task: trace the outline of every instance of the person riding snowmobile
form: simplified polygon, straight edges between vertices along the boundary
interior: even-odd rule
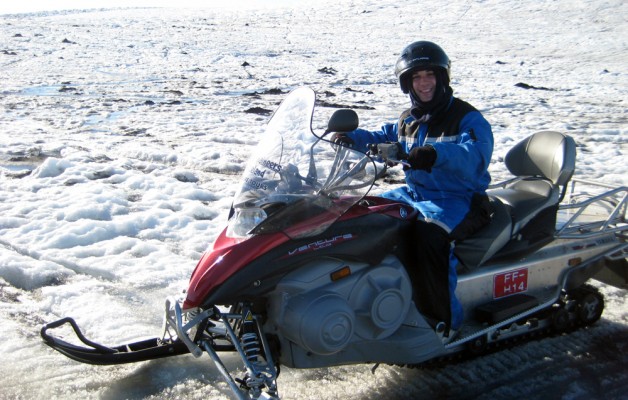
[[[419,310],[431,319],[434,325],[443,330],[444,337],[452,337],[450,330],[459,330],[463,319],[463,310],[455,295],[457,280],[456,266],[458,262],[453,253],[454,243],[467,237],[487,223],[490,218],[488,199],[485,192],[491,179],[488,170],[494,143],[491,126],[477,109],[454,96],[450,83],[450,59],[440,46],[428,41],[417,41],[405,47],[395,65],[395,70],[402,92],[410,95],[411,107],[403,112],[396,123],[386,123],[378,132],[360,129],[347,133],[338,133],[332,139],[336,144],[347,145],[366,152],[369,143],[398,142],[405,155],[408,166],[404,167],[407,185],[384,193],[384,197],[411,204],[422,215],[415,228],[417,246],[415,255],[417,268],[410,272],[416,288],[415,301]]]

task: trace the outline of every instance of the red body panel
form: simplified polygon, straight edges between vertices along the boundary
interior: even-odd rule
[[[224,282],[231,276],[244,267],[256,258],[270,250],[290,240],[288,236],[280,232],[255,236],[243,241],[226,237],[226,228],[216,240],[211,251],[206,252],[199,261],[192,274],[183,308],[188,309],[200,306],[210,293]],[[370,214],[377,213],[401,219],[415,219],[417,212],[410,206],[382,198],[374,197],[368,197],[369,206],[355,206],[349,209],[339,220],[344,221]],[[333,214],[323,214],[310,219],[310,225],[317,225],[321,223],[321,217],[336,218]],[[299,224],[302,228],[304,224]]]
[[[187,309],[200,306],[211,290],[223,283],[226,279],[260,255],[290,239],[282,233],[255,236],[243,242],[225,237],[226,228],[216,240],[212,249],[204,254],[199,261],[192,274],[183,307]]]

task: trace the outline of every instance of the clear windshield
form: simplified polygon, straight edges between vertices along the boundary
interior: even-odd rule
[[[256,234],[282,231],[292,238],[301,238],[316,235],[324,231],[345,212],[367,194],[375,180],[376,168],[372,160],[363,153],[343,147],[334,148],[329,141],[316,137],[312,130],[311,124],[315,101],[315,94],[310,88],[299,88],[290,93],[275,112],[249,160],[234,198],[233,207],[226,236],[237,238],[245,238]]]

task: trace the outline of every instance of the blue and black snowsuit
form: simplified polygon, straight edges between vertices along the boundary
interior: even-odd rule
[[[430,171],[410,169],[405,170],[407,185],[383,194],[385,197],[409,203],[419,210],[427,224],[419,221],[417,230],[420,252],[434,252],[434,246],[439,248],[434,256],[438,259],[433,264],[449,263],[449,269],[441,265],[426,266],[419,262],[419,270],[435,269],[441,271],[427,271],[428,277],[419,272],[418,305],[420,310],[435,320],[448,323],[454,329],[458,329],[463,319],[462,307],[455,296],[457,277],[456,271],[457,261],[453,254],[453,241],[462,239],[477,230],[477,221],[469,221],[469,216],[476,213],[470,211],[478,198],[485,198],[485,192],[490,181],[488,170],[494,143],[491,127],[482,114],[469,104],[451,95],[446,110],[425,123],[420,123],[410,109],[402,113],[397,123],[386,124],[378,131],[356,130],[348,134],[357,149],[366,151],[368,143],[399,142],[407,153],[415,146],[431,146],[436,150],[437,158]],[[429,250],[420,245],[427,239],[436,240]],[[429,259],[430,255],[418,254],[421,260]],[[486,220],[479,223],[484,224],[489,220],[486,214]],[[426,282],[429,288],[423,287]]]

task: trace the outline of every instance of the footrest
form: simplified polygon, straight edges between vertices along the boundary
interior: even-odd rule
[[[524,294],[518,294],[490,302],[479,306],[475,310],[475,319],[480,322],[484,322],[492,324],[500,322],[536,306],[539,304],[538,300],[532,296]]]

